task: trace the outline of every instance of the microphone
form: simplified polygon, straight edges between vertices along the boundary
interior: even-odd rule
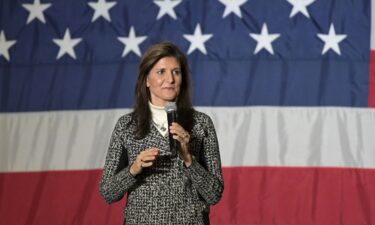
[[[177,122],[177,107],[175,102],[167,102],[165,108],[165,110],[167,114],[168,128],[172,125],[172,122]],[[171,155],[174,156],[178,155],[177,154],[177,150],[178,144],[177,140],[173,139],[173,135],[169,132],[169,139]]]

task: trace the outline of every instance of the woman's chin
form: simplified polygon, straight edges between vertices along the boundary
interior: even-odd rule
[[[177,99],[175,98],[168,98],[166,99],[165,100],[165,101],[169,102],[173,102]]]
[[[172,102],[176,100],[176,95],[168,95],[170,96],[165,96],[164,99],[166,101]]]

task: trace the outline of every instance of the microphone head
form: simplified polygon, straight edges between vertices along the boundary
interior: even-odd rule
[[[176,102],[167,102],[165,106],[165,110],[167,113],[172,111],[176,111],[177,109]]]

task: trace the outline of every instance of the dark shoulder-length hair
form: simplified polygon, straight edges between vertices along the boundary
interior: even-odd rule
[[[175,45],[169,42],[162,42],[151,46],[144,54],[139,66],[138,76],[135,89],[135,104],[133,114],[133,118],[136,123],[136,137],[140,139],[144,138],[150,129],[151,116],[151,112],[149,107],[150,95],[149,89],[146,85],[147,76],[155,64],[161,59],[165,57],[172,57],[176,58],[180,65],[182,80],[179,93],[176,100],[178,123],[183,126],[186,130],[190,131],[193,123],[193,111],[191,97],[191,90],[190,73],[187,56]]]

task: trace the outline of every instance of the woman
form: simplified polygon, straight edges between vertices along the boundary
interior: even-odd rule
[[[141,59],[135,93],[136,103],[132,113],[122,116],[118,121],[113,131],[100,185],[100,192],[107,203],[112,203],[121,199],[126,192],[128,196],[124,214],[125,219],[124,224],[209,224],[209,206],[215,204],[220,200],[223,190],[223,182],[218,144],[214,126],[210,118],[206,115],[193,109],[190,97],[190,87],[188,61],[185,55],[173,44],[165,42],[150,47]],[[168,127],[167,115],[164,109],[167,102],[175,101],[177,105],[177,122]],[[169,146],[169,132],[179,144],[177,157],[172,155]]]

